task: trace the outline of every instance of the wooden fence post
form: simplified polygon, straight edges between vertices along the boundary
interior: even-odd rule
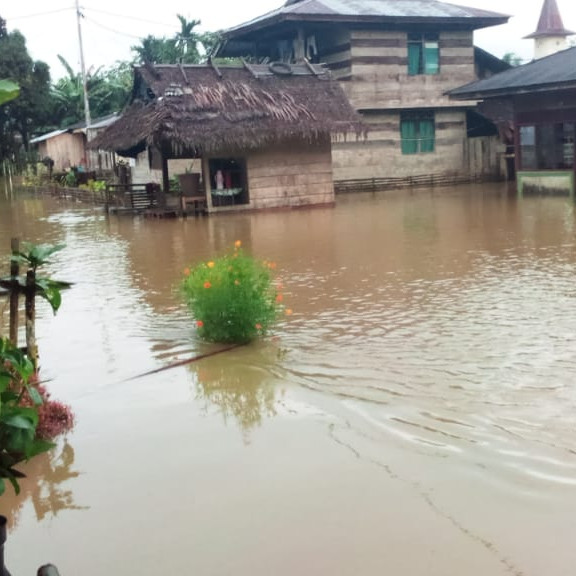
[[[34,366],[34,370],[37,371],[38,365],[38,351],[35,332],[35,309],[36,287],[36,275],[34,270],[28,270],[26,278],[25,305],[25,316],[26,338],[27,353]]]
[[[18,327],[19,297],[19,293],[20,291],[17,279],[20,271],[19,267],[19,263],[15,261],[11,261],[10,268],[10,275],[12,279],[12,285],[10,293],[10,305],[9,328],[9,338],[12,344],[17,347],[18,345]],[[20,243],[18,238],[12,238],[11,243],[12,256],[20,251]]]

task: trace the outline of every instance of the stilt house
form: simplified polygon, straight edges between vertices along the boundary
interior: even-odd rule
[[[363,132],[359,120],[339,84],[323,66],[304,63],[292,67],[265,64],[255,65],[150,65],[134,68],[135,80],[131,103],[117,122],[91,143],[92,147],[113,150],[124,157],[135,157],[147,150],[152,167],[162,167],[164,192],[169,192],[168,159],[201,159],[201,173],[189,194],[205,199],[208,211],[256,209],[305,206],[333,203],[332,138],[355,139]]]
[[[508,131],[515,164],[519,192],[574,194],[576,175],[575,141],[576,133],[576,47],[569,48],[565,38],[573,33],[565,28],[555,0],[544,0],[537,30],[527,38],[534,38],[534,61],[451,91],[450,96],[456,101],[473,99],[481,101],[480,110],[501,127],[501,132]]]
[[[499,146],[496,130],[475,112],[475,102],[454,102],[445,94],[449,90],[507,68],[505,63],[473,46],[473,30],[506,23],[508,16],[480,9],[458,6],[434,0],[289,0],[281,8],[224,32],[224,40],[218,52],[220,56],[243,57],[252,62],[280,62],[291,65],[303,62],[325,63],[342,85],[352,105],[361,115],[366,126],[370,128],[367,142],[348,141],[337,143],[333,148],[334,176],[339,188],[357,188],[363,182],[378,180],[382,182],[415,181],[421,176],[428,182],[481,177],[497,177],[500,171]]]

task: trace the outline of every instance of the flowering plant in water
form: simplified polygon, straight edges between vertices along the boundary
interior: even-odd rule
[[[226,343],[247,343],[266,333],[276,320],[281,308],[282,295],[274,284],[273,271],[275,264],[260,261],[244,253],[241,248],[241,242],[237,241],[232,252],[212,261],[206,262],[185,270],[182,285],[184,297],[195,319],[200,336],[208,341]]]

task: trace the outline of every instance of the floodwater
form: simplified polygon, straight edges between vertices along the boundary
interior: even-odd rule
[[[75,431],[52,452],[29,463],[21,497],[2,496],[0,510],[11,519],[6,561],[13,574],[33,574],[40,564],[53,561],[64,576],[189,574],[251,576],[308,574],[434,576],[569,576],[576,571],[576,210],[568,198],[518,198],[499,185],[340,197],[335,208],[170,220],[106,217],[98,208],[33,197],[0,203],[0,253],[6,269],[11,235],[38,242],[65,242],[67,246],[48,269],[52,276],[74,282],[55,318],[42,303],[38,328],[42,373],[55,397],[71,404],[78,420]],[[216,348],[197,341],[192,322],[175,289],[184,267],[226,251],[239,238],[247,252],[276,262],[288,306],[294,310],[266,341],[158,374],[130,380],[142,373]]]

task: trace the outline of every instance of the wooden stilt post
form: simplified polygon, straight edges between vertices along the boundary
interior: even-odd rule
[[[12,286],[10,294],[10,305],[9,328],[9,338],[12,344],[17,347],[18,345],[18,330],[19,294],[20,290],[18,284],[17,278],[20,271],[18,262],[11,261],[10,270],[10,275],[12,279]],[[20,243],[18,238],[12,238],[11,243],[12,256],[20,251]]]
[[[34,270],[28,270],[26,278],[25,305],[25,315],[26,337],[27,353],[34,366],[35,371],[38,369],[38,351],[35,330],[35,319],[36,275]]]

